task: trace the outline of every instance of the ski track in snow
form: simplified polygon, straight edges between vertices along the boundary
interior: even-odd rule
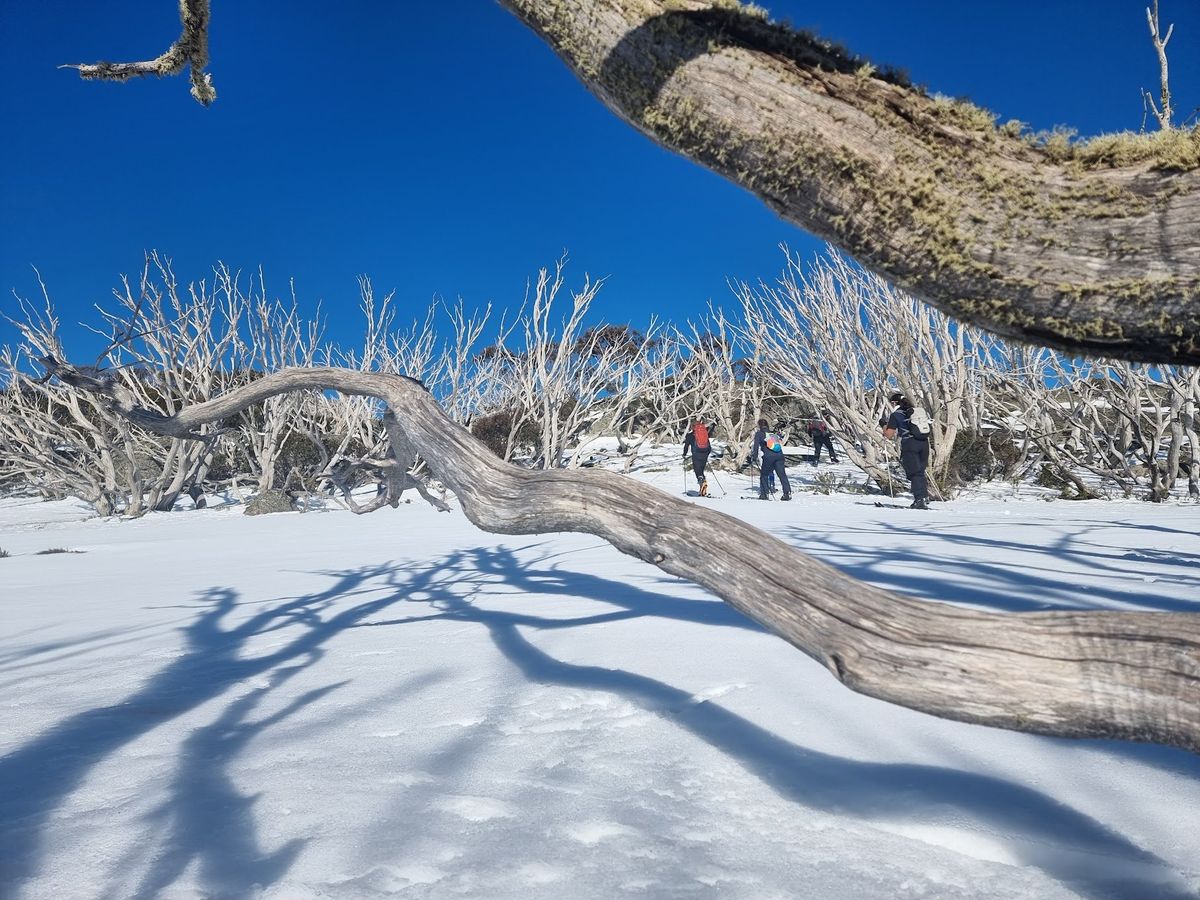
[[[417,504],[360,518],[334,511],[246,518],[235,508],[100,521],[78,503],[0,502],[0,618],[0,897],[521,898],[1123,898],[1200,896],[1200,764],[1191,754],[1118,742],[1056,740],[937,720],[847,692],[815,663],[700,590],[582,535],[498,537]],[[903,516],[849,496],[798,494],[793,504],[737,502],[738,476],[720,474],[730,493],[722,508],[858,576],[897,590],[1002,610],[1065,608],[1192,610],[1200,608],[1196,506],[975,499]],[[657,475],[663,489],[679,493],[679,473]],[[56,545],[86,553],[35,556]]]

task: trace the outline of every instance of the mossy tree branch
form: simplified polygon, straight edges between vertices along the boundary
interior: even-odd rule
[[[932,97],[817,38],[795,32],[729,0],[612,0],[570,3],[559,0],[500,0],[545,39],[602,101],[642,133],[750,189],[785,218],[843,248],[861,263],[953,316],[1017,340],[1093,355],[1190,364],[1200,363],[1200,131],[1103,139],[1076,148],[1059,139],[1040,146],[1010,129],[997,128],[992,115],[967,103]]]
[[[83,79],[125,82],[133,78],[151,75],[160,77],[179,74],[186,66],[190,66],[191,94],[201,105],[208,106],[217,98],[210,74],[203,71],[208,62],[208,32],[210,17],[210,0],[178,0],[182,29],[181,36],[161,55],[153,60],[125,63],[102,62],[91,64],[74,64],[65,67],[77,69]]]

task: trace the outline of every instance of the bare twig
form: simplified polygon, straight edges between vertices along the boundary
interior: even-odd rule
[[[1173,24],[1169,26],[1165,37],[1161,35],[1158,5],[1158,0],[1154,0],[1152,8],[1147,8],[1146,12],[1150,33],[1159,59],[1160,75],[1161,105],[1156,105],[1153,99],[1148,92],[1144,92],[1146,100],[1153,111],[1162,130],[1170,130],[1172,126],[1173,111],[1171,105],[1166,47],[1173,33]]]

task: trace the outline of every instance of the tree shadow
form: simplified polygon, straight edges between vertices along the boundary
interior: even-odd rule
[[[794,744],[712,702],[655,679],[625,671],[563,662],[538,649],[522,632],[575,627],[632,616],[658,616],[661,597],[630,594],[627,585],[607,579],[539,568],[504,548],[479,548],[449,555],[436,569],[394,574],[392,584],[398,594],[439,609],[444,618],[486,626],[494,645],[532,682],[613,693],[680,726],[732,758],[784,798],[808,807],[876,822],[937,825],[949,821],[974,823],[981,832],[998,837],[1015,857],[1090,897],[1126,896],[1192,897],[1180,876],[1168,864],[1105,825],[1046,794],[1007,779],[932,765],[863,762],[826,754]],[[530,593],[560,593],[624,606],[624,611],[603,616],[555,619],[479,607],[477,599],[498,585]],[[669,618],[706,622],[708,614],[694,618],[678,605]],[[429,616],[362,624],[397,625]]]
[[[71,638],[44,642],[27,648],[0,651],[0,674],[16,673],[46,665],[56,664],[97,651],[104,650],[136,642],[140,633],[155,629],[156,625],[145,625],[126,629],[111,629]],[[10,690],[27,681],[37,678],[35,673],[17,675],[0,683],[0,690]]]
[[[675,724],[729,756],[782,797],[800,805],[869,821],[910,825],[966,821],[1003,841],[1014,856],[1089,896],[1186,896],[1181,880],[1168,864],[1107,826],[1044,793],[1005,779],[941,766],[862,762],[818,752],[792,743],[710,701],[660,681],[623,670],[562,662],[537,647],[526,634],[651,616],[720,627],[762,630],[723,603],[661,596],[617,580],[562,570],[555,554],[529,559],[534,543],[520,548],[480,547],[417,566],[382,565],[320,574],[333,579],[328,589],[277,602],[245,603],[230,589],[208,590],[194,622],[183,629],[185,652],[123,702],[74,715],[0,760],[0,878],[15,889],[38,872],[45,833],[57,809],[97,765],[137,738],[215,698],[247,677],[266,676],[269,685],[232,700],[214,723],[195,729],[183,744],[171,797],[150,816],[151,825],[168,831],[164,851],[144,875],[138,890],[143,897],[166,891],[194,862],[205,890],[222,896],[269,886],[285,874],[304,845],[295,840],[271,851],[260,846],[251,815],[254,798],[240,794],[229,777],[230,766],[256,735],[292,717],[339,686],[331,685],[306,693],[273,715],[250,720],[269,692],[320,661],[329,638],[350,627],[396,627],[417,621],[450,620],[484,627],[495,646],[529,681],[616,694]],[[597,601],[616,608],[610,612],[566,617],[510,612],[503,607],[515,592]],[[250,654],[250,639],[287,630],[298,630],[270,653]],[[410,616],[378,618],[404,601],[422,606]],[[222,624],[239,606],[252,610],[241,624]]]
[[[308,664],[272,671],[268,687],[258,688],[230,704],[213,724],[195,730],[183,743],[179,755],[179,765],[167,800],[146,818],[164,847],[133,896],[155,898],[172,885],[194,859],[199,862],[199,878],[207,889],[221,896],[235,896],[253,885],[271,885],[287,871],[306,842],[295,839],[269,855],[260,850],[251,812],[256,798],[241,795],[228,772],[230,765],[253,738],[341,686],[331,685],[309,691],[272,715],[249,722],[250,715],[270,692]]]
[[[336,686],[307,694],[289,708],[258,723],[244,720],[276,684],[321,660],[324,643],[350,625],[374,614],[399,599],[390,593],[335,611],[331,608],[370,590],[369,582],[386,574],[391,567],[382,565],[340,572],[326,590],[266,605],[236,625],[221,624],[240,604],[236,592],[225,588],[204,591],[195,620],[183,629],[184,652],[122,701],[71,716],[0,759],[0,883],[15,889],[39,872],[44,838],[55,811],[97,766],[134,740],[216,698],[248,678],[267,675],[272,686],[234,701],[214,725],[197,729],[184,745],[173,796],[159,816],[171,822],[173,846],[149,875],[144,889],[162,890],[194,858],[200,859],[202,876],[219,880],[211,886],[228,895],[233,887],[220,881],[225,864],[240,859],[236,872],[256,878],[241,889],[282,876],[300,848],[292,844],[266,855],[258,846],[247,805],[222,774],[237,753],[260,731],[283,720]],[[250,639],[285,629],[300,631],[272,652],[256,655],[246,652]],[[224,797],[228,804],[199,806],[202,789]]]
[[[1050,543],[1036,546],[1011,540],[955,532],[952,528],[908,527],[887,523],[879,527],[840,528],[837,535],[796,526],[785,529],[782,536],[787,542],[816,556],[858,579],[927,599],[966,603],[1001,612],[1143,608],[1149,611],[1199,613],[1200,603],[1146,590],[1153,583],[1197,584],[1189,559],[1130,559],[1123,548],[1112,548],[1108,554],[1084,542],[1092,525],[1062,534]],[[903,538],[903,545],[864,547],[846,538],[856,533],[872,536],[891,533]],[[1102,576],[1084,588],[1064,577],[1064,563]],[[994,562],[981,557],[980,551],[993,554],[998,549],[1019,552],[1031,558],[1017,567],[1007,560]],[[1134,561],[1154,564],[1142,574],[1130,570]],[[912,546],[916,536],[928,550]],[[1136,594],[1127,588],[1136,582]]]

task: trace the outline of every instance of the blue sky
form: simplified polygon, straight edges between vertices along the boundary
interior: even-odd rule
[[[264,266],[269,289],[285,295],[292,277],[301,300],[333,312],[331,336],[351,340],[358,334],[356,275],[363,273],[415,311],[437,294],[475,306],[519,304],[527,276],[568,250],[573,285],[587,273],[611,276],[596,309],[604,320],[644,325],[651,314],[679,321],[729,297],[725,279],[771,277],[781,268],[780,241],[808,253],[819,245],[738,188],[650,143],[605,110],[538,39],[491,0],[214,1],[210,68],[220,97],[207,111],[190,99],[185,78],[117,84],[84,83],[61,63],[151,58],[179,32],[175,0],[86,3],[76,0],[0,0],[0,108],[1,310],[12,312],[11,292],[37,294],[32,265],[40,269],[65,321],[76,322],[154,247],[173,258],[181,280],[205,278],[216,259],[248,269]],[[907,69],[914,81],[1043,128],[1066,123],[1087,134],[1140,127],[1140,88],[1157,88],[1157,66],[1141,0],[974,0],[970,3],[880,0],[764,2],[774,15],[843,42],[854,52]],[[1200,103],[1200,5],[1192,0],[1161,0],[1163,20],[1177,24],[1170,48],[1177,108],[1185,115]],[[96,341],[77,330],[74,347],[83,357]],[[12,328],[0,323],[0,342],[14,340]]]

